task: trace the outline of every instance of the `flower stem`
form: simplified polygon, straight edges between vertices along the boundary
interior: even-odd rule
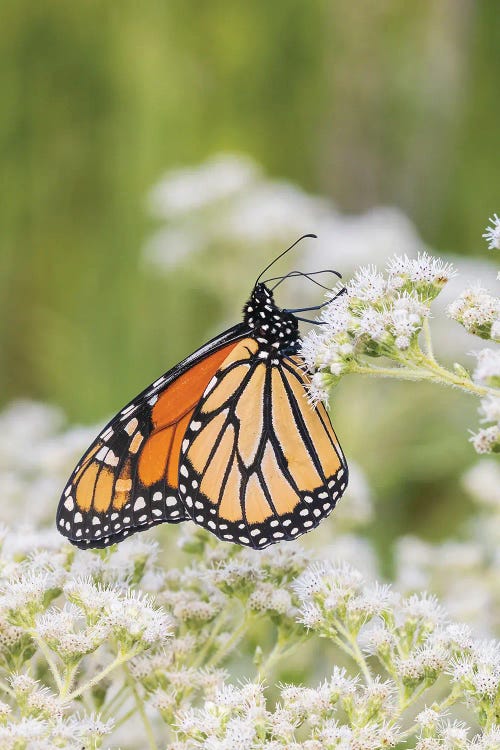
[[[373,376],[376,377],[391,378],[416,381],[431,378],[431,373],[426,373],[419,369],[412,369],[405,367],[384,367],[368,365],[363,365],[353,362],[350,366],[350,371],[357,374]]]
[[[114,729],[118,728],[128,721],[135,713],[137,709],[133,707],[117,721],[116,721],[114,725]]]
[[[116,713],[123,705],[129,696],[128,694],[129,686],[125,683],[106,704],[103,708],[102,714],[103,718],[106,718],[112,716],[112,713]]]
[[[135,682],[130,672],[126,663],[122,665],[126,676],[126,681],[129,686],[132,693],[138,710],[144,725],[145,730],[148,740],[150,750],[158,750],[152,727],[146,712],[144,701],[138,690]]]
[[[434,354],[433,347],[431,332],[429,321],[428,317],[424,317],[423,321],[422,330],[424,341],[425,350],[428,358],[431,362],[436,362]]]
[[[353,362],[350,367],[351,371],[358,374],[371,376],[415,381],[424,380],[459,388],[464,391],[481,397],[496,393],[495,389],[479,385],[470,380],[460,376],[447,369],[435,361],[422,354],[415,366],[411,368],[405,365],[397,367],[381,367],[369,365],[363,365]]]
[[[61,693],[63,682],[58,669],[53,658],[49,647],[44,640],[35,629],[30,631],[30,635],[37,644],[53,676],[57,688]]]
[[[460,687],[455,686],[452,690],[448,697],[439,703],[434,703],[429,707],[437,713],[441,714],[448,708],[454,704],[461,697],[462,693]],[[400,710],[396,716],[394,717],[396,721],[400,717],[407,706],[412,703],[425,691],[421,690],[414,694],[406,706],[401,706]],[[415,723],[404,732],[401,738],[406,739],[412,736],[420,728],[419,724]]]
[[[219,649],[219,650],[214,653],[211,658],[207,661],[206,666],[209,667],[217,665],[221,660],[225,658],[236,645],[248,629],[252,616],[246,615],[238,627],[233,632],[233,633]]]
[[[118,654],[112,662],[111,662],[86,683],[68,694],[61,689],[60,696],[61,701],[65,703],[69,703],[97,684],[112,671],[118,667],[124,664],[132,658],[139,652],[133,651],[126,654]]]
[[[337,641],[338,645],[352,658],[360,669],[364,677],[367,684],[373,684],[373,678],[370,670],[365,658],[358,645],[356,636],[353,634],[337,620],[335,620],[335,627],[336,629],[344,639],[338,638]]]
[[[69,694],[77,668],[77,666],[67,666],[65,670],[65,675],[59,692],[63,695]]]
[[[296,641],[292,638],[287,638],[284,643],[283,639],[278,637],[276,643],[262,663],[258,666],[258,678],[261,682],[265,680],[276,663],[296,650],[307,639],[299,637]],[[290,643],[292,640],[292,645],[285,646]]]
[[[215,622],[211,632],[204,645],[198,654],[197,658],[193,661],[192,666],[196,668],[200,667],[209,653],[218,634],[227,620],[227,616],[230,608],[225,608],[220,614]]]
[[[486,386],[481,386],[469,379],[459,375],[447,369],[434,360],[434,361],[424,356],[422,366],[434,376],[434,382],[452,386],[473,394],[482,397],[495,392],[495,390]]]

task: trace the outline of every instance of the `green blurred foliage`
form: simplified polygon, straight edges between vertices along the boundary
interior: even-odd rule
[[[0,402],[22,395],[62,404],[71,419],[91,422],[113,412],[146,384],[203,341],[218,323],[222,302],[186,269],[165,281],[142,272],[139,261],[140,248],[150,228],[144,201],[148,190],[168,167],[198,162],[214,152],[238,150],[251,154],[270,174],[291,178],[310,191],[331,196],[341,208],[352,212],[383,203],[398,205],[413,219],[425,240],[437,248],[472,254],[484,252],[479,236],[489,214],[498,209],[500,174],[495,165],[499,121],[500,17],[496,0],[424,0],[416,4],[388,0],[286,0],[240,3],[218,0],[207,4],[184,0],[115,3],[9,0],[2,5],[0,32],[0,176]],[[447,446],[432,433],[433,419],[414,424],[415,408],[404,424],[408,386],[383,385],[379,410],[370,416],[371,430],[363,430],[363,391],[344,387],[343,425],[358,423],[359,436],[347,435],[345,441],[365,466],[392,509],[382,515],[383,528],[408,528],[431,486],[457,492],[448,482],[469,449],[462,433]],[[415,496],[393,513],[408,471],[417,477],[406,484]],[[382,433],[388,449],[383,458],[376,447]],[[425,519],[435,518],[436,508],[425,508]],[[243,272],[255,277],[251,258]],[[233,300],[236,317],[242,300]]]

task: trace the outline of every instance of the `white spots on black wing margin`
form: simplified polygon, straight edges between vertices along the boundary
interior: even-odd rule
[[[271,516],[261,523],[255,524],[239,521],[232,522],[225,518],[220,518],[218,514],[218,506],[211,503],[197,488],[189,494],[186,486],[181,484],[182,499],[193,521],[217,536],[221,540],[228,541],[257,549],[262,549],[276,542],[292,540],[316,527],[334,508],[347,482],[347,468],[342,466],[336,476],[331,478],[327,484],[307,493],[302,493],[296,507],[289,513]],[[188,458],[184,457],[182,465],[187,471],[183,472],[188,486],[194,483],[199,487],[201,477],[197,474]]]

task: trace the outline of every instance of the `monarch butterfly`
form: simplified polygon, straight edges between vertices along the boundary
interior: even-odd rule
[[[81,459],[67,483],[57,510],[57,528],[75,545],[82,548],[105,547],[162,522],[176,523],[190,519],[221,539],[259,549],[283,540],[292,540],[318,525],[333,509],[348,484],[348,467],[323,403],[311,406],[306,391],[310,379],[299,353],[298,313],[320,307],[289,310],[279,308],[267,283],[294,275],[313,276],[296,272],[260,282],[261,276],[299,240],[262,271],[244,308],[243,321],[208,342],[151,384],[110,421]]]

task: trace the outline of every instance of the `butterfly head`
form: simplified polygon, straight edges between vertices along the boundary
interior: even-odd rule
[[[296,317],[291,313],[279,307],[275,304],[272,292],[264,283],[257,283],[254,288],[250,297],[244,308],[244,321],[253,332],[258,342],[265,348],[269,347],[278,351],[289,353],[296,350],[299,340],[298,322]]]

